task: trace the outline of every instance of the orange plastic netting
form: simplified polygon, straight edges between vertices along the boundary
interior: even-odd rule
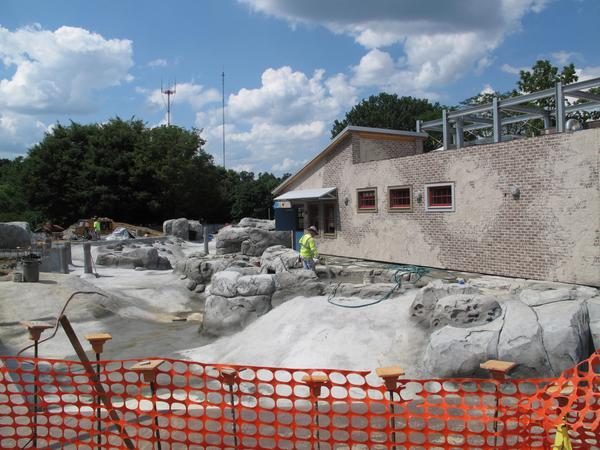
[[[80,362],[58,360],[0,357],[0,448],[33,448],[33,439],[38,448],[135,448],[196,449],[244,448],[321,449],[431,449],[550,448],[554,427],[564,421],[568,424],[574,448],[600,448],[599,400],[600,354],[596,353],[587,360],[554,379],[503,380],[459,379],[400,380],[392,399],[382,380],[373,373],[324,369],[310,370],[238,366],[223,366],[167,359],[156,370],[155,382],[151,385],[132,366],[140,361],[101,361],[100,381],[110,401],[99,403],[94,379]]]

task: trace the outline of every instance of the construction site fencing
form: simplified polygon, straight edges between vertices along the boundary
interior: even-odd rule
[[[171,359],[147,361],[140,366],[140,360],[99,361],[99,378],[78,362],[62,360],[0,357],[0,448],[12,448],[201,449],[430,449],[551,448],[556,428],[565,422],[574,448],[589,449],[600,448],[598,403],[599,397],[600,355],[596,352],[587,360],[554,379],[402,379],[387,385],[373,372],[320,369],[298,369],[205,364]],[[98,383],[107,396],[99,396]]]

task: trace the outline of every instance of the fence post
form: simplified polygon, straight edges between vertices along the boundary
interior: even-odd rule
[[[162,450],[158,417],[158,413],[156,405],[156,393],[155,382],[159,366],[165,362],[164,360],[151,360],[140,362],[131,367],[131,370],[135,372],[141,373],[143,381],[147,382],[150,386],[152,406],[155,414],[154,421],[156,443],[158,450]]]
[[[239,376],[238,371],[233,368],[228,367],[224,367],[219,370],[221,383],[223,383],[228,386],[230,395],[229,403],[231,408],[234,442],[234,448],[237,450],[238,448],[237,423],[237,419],[235,407],[234,388],[237,383],[239,383]]]
[[[91,345],[95,353],[96,361],[97,383],[101,382],[100,376],[101,372],[100,361],[100,357],[103,352],[104,343],[108,340],[112,339],[112,335],[105,333],[101,333],[97,334],[87,335],[85,337]],[[98,406],[96,410],[97,424],[97,429],[98,433],[97,438],[98,449],[101,449],[102,438],[101,434],[102,430],[101,415],[101,400],[99,396],[96,396]]]
[[[403,385],[400,381],[400,377],[405,374],[404,370],[399,366],[389,366],[391,367],[376,368],[376,374],[382,379],[390,397],[390,404],[389,406],[391,417],[389,424],[391,428],[392,449],[396,450],[396,438],[395,434],[396,428],[395,417],[394,398],[393,394],[397,391],[401,401],[402,400],[401,393],[399,392]]]
[[[312,422],[316,425],[316,445],[317,450],[320,450],[319,421],[319,409],[318,411],[319,404],[318,400],[322,393],[322,388],[330,385],[330,381],[328,376],[323,374],[311,374],[303,377],[302,380],[305,383],[310,387],[311,392],[311,396],[314,400],[314,417]],[[313,440],[313,433],[311,433],[311,440]]]
[[[488,371],[494,382],[495,388],[495,399],[494,422],[494,446],[498,448],[498,419],[500,406],[500,394],[501,396],[500,387],[502,382],[506,380],[507,373],[514,368],[517,364],[513,362],[494,360],[489,360],[484,363],[480,364],[480,368]],[[504,439],[506,425],[504,422],[500,435],[502,442]],[[502,448],[506,447],[505,443],[501,442]]]
[[[33,436],[32,438],[33,448],[37,448],[37,417],[39,400],[38,399],[38,390],[37,386],[38,378],[37,368],[38,350],[38,343],[43,332],[47,329],[54,328],[50,325],[43,322],[23,322],[22,325],[27,328],[30,340],[34,341],[34,371],[33,400],[34,404],[33,411],[34,409],[33,418]]]

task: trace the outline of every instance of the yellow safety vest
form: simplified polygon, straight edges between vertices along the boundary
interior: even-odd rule
[[[300,247],[300,256],[305,259],[316,258],[318,257],[318,253],[315,242],[313,236],[309,233],[305,233],[299,241]]]

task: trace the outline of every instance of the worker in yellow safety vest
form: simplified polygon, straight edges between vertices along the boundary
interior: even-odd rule
[[[100,220],[96,217],[94,217],[93,222],[93,228],[94,230],[93,235],[94,239],[98,240],[99,239],[101,238],[101,225]]]
[[[303,262],[305,270],[306,269],[315,271],[315,266],[318,261],[318,253],[316,245],[313,237],[319,234],[315,226],[310,226],[306,231],[305,229],[305,234],[301,237],[299,241],[300,247],[300,256]]]

